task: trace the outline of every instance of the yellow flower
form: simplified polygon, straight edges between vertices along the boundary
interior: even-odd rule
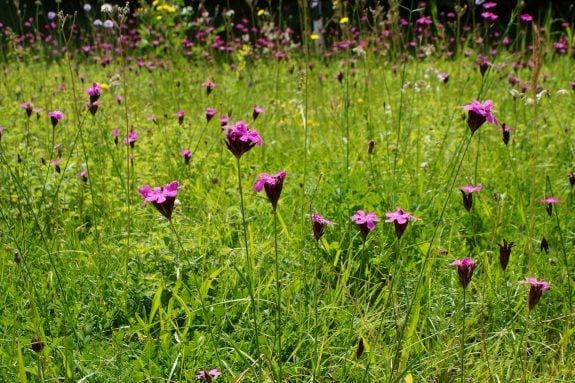
[[[99,84],[102,90],[107,90],[109,87],[109,85],[105,83],[101,83],[103,84]]]
[[[154,7],[159,4],[159,0],[154,0],[152,3],[152,7]]]
[[[319,39],[319,35],[314,33],[313,32],[310,36],[310,39],[313,40],[317,40]]]
[[[157,17],[156,15],[156,20],[161,20],[162,18],[161,14],[160,16],[159,14]]]
[[[156,8],[158,12],[159,11],[166,11],[170,13],[174,13],[176,11],[175,7],[172,6],[167,4],[164,4],[160,5]]]
[[[264,15],[265,11],[264,9],[260,9],[257,13],[258,16],[260,16]]]
[[[342,17],[339,22],[341,24],[345,24],[349,22],[349,18],[347,17]]]

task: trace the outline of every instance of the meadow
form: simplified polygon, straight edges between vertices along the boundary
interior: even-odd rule
[[[344,12],[327,24],[333,40],[322,51],[317,35],[306,29],[301,35],[274,27],[267,9],[253,9],[253,19],[212,26],[214,15],[189,11],[189,25],[178,18],[185,9],[156,1],[133,16],[120,8],[86,10],[89,24],[76,24],[76,18],[41,9],[18,32],[1,25],[3,72],[0,84],[0,260],[0,380],[7,382],[456,382],[574,382],[573,305],[574,188],[574,125],[573,28],[550,15],[531,20],[518,9],[499,33],[492,15],[470,28],[460,28],[471,9],[441,16],[433,6],[421,6],[404,19],[395,8],[348,18]],[[166,23],[178,37],[161,33]]]

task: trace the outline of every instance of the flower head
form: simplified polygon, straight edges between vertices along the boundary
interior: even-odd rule
[[[503,137],[503,141],[505,145],[507,145],[510,139],[510,131],[514,130],[515,129],[508,126],[504,123],[502,123],[502,130],[501,130]]]
[[[352,217],[351,215],[351,220],[357,224],[359,228],[364,241],[369,233],[374,230],[376,226],[376,222],[378,222],[381,220],[376,216],[375,212],[370,212],[367,214],[362,210],[358,210]]]
[[[336,223],[322,217],[317,213],[313,212],[311,216],[313,233],[317,241],[323,236],[325,226],[329,225],[333,225]]]
[[[216,86],[216,84],[210,81],[205,81],[207,82],[202,83],[202,86],[206,88],[206,92],[208,96]]]
[[[224,127],[227,131],[225,142],[227,147],[234,155],[238,159],[255,145],[261,146],[263,142],[259,134],[256,130],[250,130],[247,125],[243,121],[239,121],[233,126],[228,126]]]
[[[135,131],[131,130],[128,135],[128,136],[124,138],[123,142],[124,144],[128,144],[133,148],[138,138],[138,133]]]
[[[207,382],[210,383],[212,382],[214,378],[216,378],[221,375],[221,373],[217,368],[213,368],[215,369],[212,369],[207,372],[203,370],[201,370],[196,374],[196,378]]]
[[[554,196],[549,196],[545,199],[539,199],[538,202],[540,203],[547,204],[546,206],[546,210],[548,214],[551,218],[552,215],[553,209],[553,204],[561,203],[560,202],[560,200],[553,197]]]
[[[48,115],[49,116],[53,127],[55,128],[59,121],[65,117],[65,116],[61,111],[57,110],[55,111],[49,112]]]
[[[473,133],[486,121],[491,124],[495,125],[499,124],[493,114],[493,102],[490,100],[486,100],[483,104],[475,99],[472,103],[464,106],[464,109],[468,111],[468,115],[467,122],[468,126],[472,133]]]
[[[215,108],[207,107],[205,110],[205,117],[207,122],[211,122],[209,121],[217,114],[217,110]]]
[[[98,109],[101,104],[100,101],[93,101],[95,102],[88,101],[87,103],[86,101],[86,106],[89,111],[94,116]]]
[[[139,189],[139,193],[144,199],[144,205],[151,201],[156,209],[169,220],[171,220],[174,204],[179,187],[180,189],[179,182],[176,180],[164,186],[151,188],[149,185],[145,185]]]
[[[481,190],[483,185],[479,184],[477,186],[469,185],[464,186],[460,188],[461,194],[462,192],[463,202],[464,206],[467,211],[470,211],[472,207],[473,200],[472,198],[472,194]]]
[[[528,298],[528,308],[530,312],[540,299],[544,291],[551,289],[549,283],[542,279],[538,280],[535,278],[530,277],[526,277],[524,281],[520,281],[520,283],[525,283],[530,285],[530,288]]]
[[[191,151],[188,149],[183,149],[178,153],[184,158],[185,164],[189,164],[190,161],[193,155]]]
[[[512,242],[508,242],[507,240],[503,240],[503,244],[499,244],[499,249],[500,263],[503,270],[504,271],[505,271],[508,264],[513,245],[515,244]]]
[[[24,109],[28,118],[30,117],[33,112],[33,105],[31,102],[28,102],[20,104],[20,108]]]
[[[568,175],[569,182],[571,187],[573,187],[575,184],[575,172],[569,172]]]
[[[474,271],[476,267],[476,263],[470,259],[466,257],[462,258],[464,259],[454,261],[454,262],[450,263],[451,266],[457,266],[457,270],[461,286],[466,289],[471,280]]]
[[[178,119],[178,124],[181,125],[182,125],[184,121],[185,113],[184,111],[179,111],[175,114]]]
[[[420,219],[415,217],[409,212],[405,212],[399,207],[397,207],[396,211],[386,212],[385,215],[389,218],[384,222],[389,223],[393,222],[394,224],[396,236],[399,240],[402,236],[410,220],[411,221],[415,221]]]
[[[85,91],[89,96],[90,100],[90,104],[95,102],[99,99],[101,90],[102,89],[100,85],[98,83],[94,82],[91,87],[87,88]]]
[[[256,105],[254,105],[253,108],[252,116],[254,121],[256,120],[259,115],[265,112],[266,111],[262,108]]]
[[[274,210],[276,210],[278,201],[283,187],[283,182],[287,173],[283,170],[277,174],[271,175],[264,173],[260,174],[258,179],[252,188],[257,192],[261,192],[264,188],[266,193],[266,194],[271,203]]]

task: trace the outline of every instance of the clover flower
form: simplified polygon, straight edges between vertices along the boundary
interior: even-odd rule
[[[544,291],[551,289],[549,283],[542,279],[538,280],[535,278],[530,277],[526,277],[525,280],[519,282],[522,283],[529,284],[530,288],[528,298],[528,308],[530,312],[539,301]]]
[[[461,194],[462,192],[463,202],[464,208],[468,211],[470,211],[472,207],[473,200],[472,198],[472,194],[481,190],[483,185],[479,184],[477,186],[469,185],[464,186],[460,188]]]
[[[463,289],[466,289],[470,282],[474,271],[476,267],[476,262],[466,257],[462,258],[464,259],[454,261],[449,265],[453,266],[457,266],[457,270],[460,283]]]
[[[395,233],[398,240],[401,238],[410,220],[411,221],[416,221],[421,219],[415,217],[409,212],[405,212],[399,207],[397,207],[396,211],[388,212],[384,214],[389,218],[385,222],[389,223],[394,222]]]
[[[175,201],[179,187],[179,181],[175,180],[165,186],[152,188],[148,185],[145,185],[139,189],[139,193],[145,200],[144,205],[151,201],[157,210],[169,220],[171,220]]]
[[[490,100],[486,100],[483,104],[475,99],[471,104],[465,105],[463,108],[468,111],[468,115],[467,122],[468,126],[472,133],[472,134],[486,121],[491,124],[495,125],[499,124],[493,114],[493,102]]]
[[[259,134],[256,130],[250,130],[245,122],[241,121],[232,126],[226,126],[223,128],[227,130],[227,132],[225,140],[227,148],[233,153],[235,157],[239,159],[245,153],[251,149],[255,145],[261,146],[263,142]]]
[[[376,222],[378,222],[381,220],[376,216],[375,212],[370,212],[367,214],[362,210],[358,210],[354,215],[350,217],[352,221],[357,224],[359,228],[364,241],[369,233],[374,230],[376,226]]]
[[[252,188],[257,192],[261,192],[264,188],[268,198],[272,205],[274,211],[276,210],[278,201],[283,187],[283,182],[287,173],[283,170],[277,174],[271,175],[264,173],[260,174],[258,179]]]

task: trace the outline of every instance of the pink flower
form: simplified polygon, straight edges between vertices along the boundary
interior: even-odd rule
[[[207,122],[211,122],[209,121],[217,114],[217,110],[215,108],[207,107],[205,110],[205,117]]]
[[[486,100],[483,104],[475,99],[471,104],[465,105],[463,108],[468,111],[468,115],[467,122],[468,126],[472,133],[472,134],[486,121],[491,124],[495,125],[499,124],[493,115],[495,111],[491,108],[493,108],[493,102],[490,100]]]
[[[26,113],[27,117],[30,117],[33,111],[33,104],[29,102],[24,103],[20,104],[20,108],[24,109]]]
[[[313,226],[312,227],[313,233],[317,241],[323,236],[325,226],[329,225],[333,225],[336,223],[322,217],[317,213],[312,213],[311,218]]]
[[[57,110],[55,111],[49,112],[48,115],[50,118],[53,128],[55,128],[59,121],[65,117],[65,116],[61,111]]]
[[[192,152],[188,149],[182,149],[179,153],[183,158],[184,156],[185,164],[189,164],[190,161],[193,155]]]
[[[557,204],[561,202],[560,200],[553,197],[553,196],[549,196],[545,199],[539,199],[538,202],[540,203],[547,204],[546,209],[547,212],[550,217],[552,216],[553,208],[553,204]]]
[[[387,223],[394,223],[395,232],[398,239],[399,240],[402,236],[410,220],[411,221],[416,221],[421,219],[415,217],[409,212],[405,212],[399,207],[397,207],[396,211],[386,212],[385,214],[388,219],[384,221]]]
[[[425,16],[419,17],[421,18],[416,19],[415,23],[421,25],[428,25],[433,24],[433,21],[429,18]]]
[[[530,288],[528,298],[528,308],[530,312],[540,299],[544,291],[551,289],[549,283],[542,279],[538,280],[535,278],[530,277],[526,277],[524,281],[520,281],[520,283],[525,283],[530,285]]]
[[[470,211],[472,207],[473,201],[472,197],[472,193],[480,191],[482,189],[482,185],[478,184],[477,186],[469,185],[464,186],[460,188],[461,194],[462,192],[463,202],[464,206],[467,211]]]
[[[144,199],[144,205],[151,201],[156,209],[169,220],[171,220],[174,204],[179,187],[180,189],[179,182],[176,180],[162,187],[155,187],[152,189],[149,185],[145,185],[139,189],[139,193]]]
[[[216,84],[210,81],[207,81],[201,84],[201,85],[206,88],[206,92],[208,96],[216,86]]]
[[[256,105],[254,105],[253,108],[252,116],[254,121],[256,120],[259,115],[265,112],[266,111],[262,108]]]
[[[483,6],[484,9],[489,9],[493,8],[497,6],[497,3],[493,2],[486,2],[488,3],[484,3]]]
[[[494,22],[498,19],[498,15],[495,14],[491,12],[485,12],[481,13],[481,15],[486,21],[490,22]]]
[[[521,22],[528,23],[533,21],[533,17],[531,15],[527,14],[521,14],[519,18]]]
[[[176,117],[177,115],[179,125],[182,125],[184,121],[185,112],[183,111],[179,111],[176,113]]]
[[[466,257],[462,258],[464,259],[454,261],[454,262],[450,263],[451,266],[457,266],[457,270],[461,286],[466,289],[471,280],[474,271],[476,267],[476,263],[470,259]]]
[[[352,217],[351,215],[351,220],[357,224],[359,228],[364,241],[369,233],[374,230],[376,226],[376,222],[378,222],[381,220],[376,216],[375,212],[370,212],[367,214],[362,210],[358,210]]]
[[[85,91],[89,96],[90,100],[90,104],[95,102],[99,99],[101,90],[101,86],[98,83],[94,82],[91,87],[87,88]]]
[[[230,118],[227,114],[223,114],[222,116],[221,114],[219,121],[220,119],[221,126],[224,127],[229,123],[230,119]]]
[[[216,368],[210,370],[206,373],[204,370],[200,370],[196,375],[196,378],[199,379],[203,380],[209,383],[212,382],[212,378],[216,378],[221,375],[221,372]]]
[[[227,147],[234,155],[238,159],[255,145],[261,146],[263,142],[259,134],[256,130],[250,130],[247,125],[243,121],[239,121],[233,126],[226,126],[224,127],[227,131],[225,142]]]
[[[287,173],[283,170],[277,174],[271,175],[264,173],[260,174],[258,179],[252,188],[257,192],[261,192],[264,188],[268,198],[271,203],[274,210],[276,210],[278,201],[283,187],[283,182]]]
[[[100,101],[95,101],[93,102],[89,101],[85,104],[91,114],[94,115],[97,111],[100,105]]]

